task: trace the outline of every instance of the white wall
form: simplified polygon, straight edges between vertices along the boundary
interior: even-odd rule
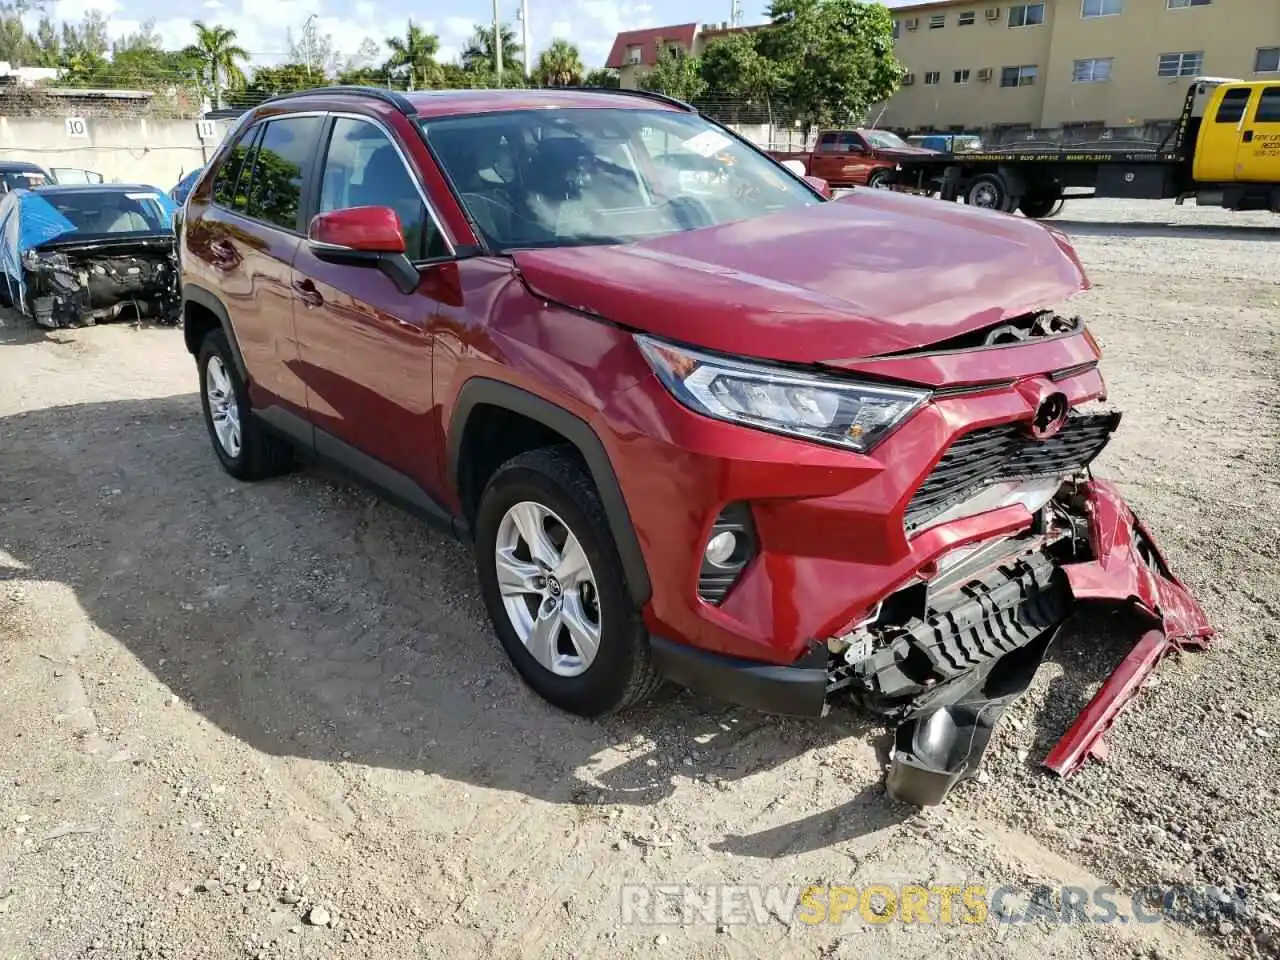
[[[206,163],[229,127],[226,121],[213,122],[213,136],[202,142],[195,120],[117,120],[88,118],[84,122],[85,137],[70,136],[65,118],[0,117],[0,160],[23,160],[37,163],[44,167],[80,167],[101,173],[106,181],[146,184],[167,191],[185,173]]]

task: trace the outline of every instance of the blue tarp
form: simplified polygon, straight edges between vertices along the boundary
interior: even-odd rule
[[[23,280],[22,257],[28,250],[42,246],[76,231],[75,225],[39,193],[26,190],[17,190],[4,195],[0,202],[0,268],[9,292],[10,302],[23,308],[25,300],[25,285]],[[168,196],[155,188],[123,187],[119,191],[134,194],[145,192],[148,200],[154,200],[162,214],[166,225],[172,228],[175,206]],[[111,239],[96,235],[93,239]]]

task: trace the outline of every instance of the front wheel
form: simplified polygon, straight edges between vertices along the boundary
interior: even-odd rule
[[[565,711],[585,716],[599,716],[620,710],[647,697],[662,683],[653,666],[647,634],[639,610],[628,592],[626,578],[594,483],[570,448],[556,447],[529,451],[504,464],[487,484],[477,511],[475,545],[482,596],[499,639],[520,676],[543,698]]]
[[[872,172],[868,178],[867,186],[876,189],[891,189],[894,175],[894,171],[887,168],[881,168]]]
[[[965,191],[965,204],[981,208],[1007,212],[1010,198],[1008,188],[1003,177],[997,174],[982,174],[971,180]]]

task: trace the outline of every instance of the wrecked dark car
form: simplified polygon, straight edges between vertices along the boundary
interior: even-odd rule
[[[88,184],[69,186],[47,186],[32,190],[16,190],[0,198],[0,265],[5,281],[0,296],[45,329],[85,325],[122,317],[153,319],[162,323],[176,323],[180,315],[180,287],[175,251],[172,202],[162,191],[146,186],[112,184]]]

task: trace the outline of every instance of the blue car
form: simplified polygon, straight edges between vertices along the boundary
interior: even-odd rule
[[[169,192],[169,196],[177,207],[181,207],[204,168],[199,167],[183,176],[179,181]]]

